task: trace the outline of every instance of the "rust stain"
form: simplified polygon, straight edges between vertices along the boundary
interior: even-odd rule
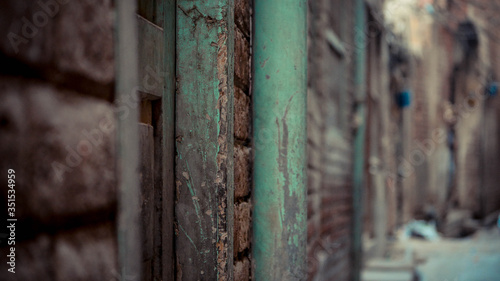
[[[264,68],[265,66],[265,65],[269,59],[269,57],[265,59],[261,64],[261,68]]]

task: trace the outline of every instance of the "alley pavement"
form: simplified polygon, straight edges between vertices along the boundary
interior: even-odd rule
[[[484,229],[479,231],[467,238],[455,239],[450,239],[444,238],[440,241],[436,241],[432,242],[418,239],[411,239],[405,242],[413,249],[419,262],[417,269],[421,281],[496,281],[500,280],[500,229],[496,228]]]

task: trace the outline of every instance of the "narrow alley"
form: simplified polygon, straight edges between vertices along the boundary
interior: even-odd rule
[[[5,181],[0,187],[0,221],[0,280],[85,281],[234,280],[299,281],[500,281],[500,81],[500,2],[491,0],[11,0],[0,1],[0,169]]]

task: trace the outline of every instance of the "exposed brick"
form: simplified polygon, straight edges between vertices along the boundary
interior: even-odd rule
[[[58,281],[73,280],[112,280],[115,278],[120,279],[117,270],[117,253],[116,236],[113,223],[90,227],[83,229],[79,229],[75,231],[61,234],[56,237],[54,247],[54,256],[55,276],[54,280]]]
[[[250,37],[250,21],[251,23],[250,12],[251,12],[249,0],[236,0],[235,3],[235,23],[237,26],[242,32],[246,37]]]
[[[24,203],[17,206],[16,215],[19,219],[28,219],[43,223],[53,224],[63,219],[93,212],[99,220],[103,210],[113,210],[116,203],[116,195],[114,157],[114,118],[113,107],[106,102],[88,98],[69,92],[59,90],[42,83],[10,78],[0,80],[0,113],[6,125],[0,128],[0,153],[10,157],[0,159],[0,167],[4,169],[11,168],[16,170],[16,200]],[[2,194],[7,194],[5,185],[1,189]]]
[[[0,32],[7,35],[0,42],[0,52],[17,59],[51,75],[59,75],[67,72],[83,76],[100,83],[111,83],[114,79],[113,56],[113,13],[111,0],[99,0],[69,1],[65,0],[19,1],[11,0],[0,3]],[[39,3],[51,3],[51,5],[44,5]]]
[[[243,260],[235,262],[234,271],[234,280],[237,281],[246,281],[250,280],[250,262],[248,258],[243,258]]]
[[[239,204],[236,204],[234,210],[234,247],[235,257],[238,252],[243,252],[244,250],[249,248],[250,244],[251,207],[250,203],[243,202]]]
[[[251,181],[250,174],[251,167],[250,158],[250,148],[239,145],[236,145],[234,150],[235,164],[234,178],[235,186],[235,199],[247,196],[250,191],[250,185]]]
[[[249,86],[250,80],[250,48],[249,43],[242,33],[236,28],[235,35],[235,53],[234,57],[235,59],[234,65],[235,77],[235,81],[236,85],[241,87],[246,90]]]
[[[252,123],[251,116],[251,109],[250,98],[246,95],[244,93],[239,87],[235,87],[234,112],[234,131],[235,137],[241,140],[245,140],[249,139],[250,135],[251,121]]]

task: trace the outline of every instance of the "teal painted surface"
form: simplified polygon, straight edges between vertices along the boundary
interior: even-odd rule
[[[362,194],[364,187],[364,168],[365,164],[364,159],[365,144],[366,118],[365,114],[366,84],[366,9],[364,0],[356,0],[355,5],[355,31],[354,35],[355,51],[355,92],[357,104],[356,113],[361,123],[355,132],[354,145],[353,186],[353,231],[352,254],[352,280],[359,281],[362,264]]]
[[[307,273],[306,262],[307,216],[306,193],[306,143],[307,139],[306,120],[306,92],[307,88],[306,1],[276,0],[277,1],[254,0],[254,35],[253,58],[254,74],[253,78],[254,132],[254,182],[253,241],[252,246],[255,265],[254,272],[256,280],[305,280]]]
[[[177,24],[176,29],[176,43],[177,61],[176,65],[177,83],[176,106],[176,204],[175,208],[176,224],[176,280],[232,280],[233,250],[232,234],[234,201],[233,197],[233,130],[234,14],[234,5],[232,0],[220,0],[216,1],[200,0],[192,1],[182,0],[177,2],[176,9]]]

